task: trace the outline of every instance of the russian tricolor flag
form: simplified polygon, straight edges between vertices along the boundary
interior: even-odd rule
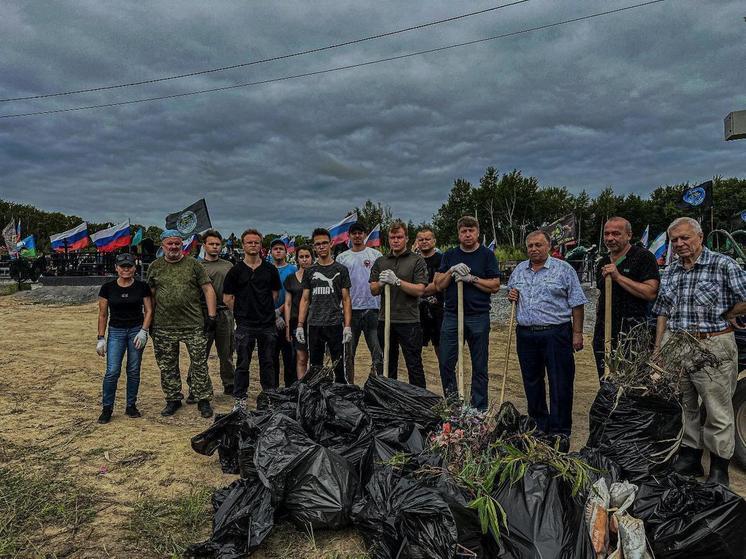
[[[653,240],[649,248],[650,252],[652,252],[657,260],[659,261],[664,258],[666,254],[667,244],[667,235],[665,231],[664,231]]]
[[[130,225],[129,220],[119,224],[92,234],[90,238],[96,246],[99,252],[112,252],[119,248],[129,247],[131,240]]]
[[[73,250],[79,250],[88,246],[90,241],[87,229],[87,223],[83,222],[78,226],[62,233],[50,236],[51,247],[54,251],[63,252]]]
[[[193,234],[192,236],[182,241],[182,252],[186,255],[190,253],[192,249],[197,243],[197,235]]]
[[[293,237],[293,238],[289,240],[290,241],[286,243],[287,249],[288,254],[294,254],[296,249],[295,244],[295,237]]]
[[[371,230],[365,241],[365,245],[368,247],[380,247],[381,243],[380,224],[378,224]]]
[[[344,218],[341,222],[329,228],[331,239],[331,244],[333,245],[341,243],[346,243],[349,239],[349,229],[351,225],[357,221],[357,213],[353,211],[353,213]]]

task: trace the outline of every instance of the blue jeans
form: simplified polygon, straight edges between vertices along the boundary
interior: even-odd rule
[[[464,316],[464,338],[469,347],[472,366],[471,405],[480,410],[486,410],[488,405],[488,351],[490,327],[489,313]],[[443,318],[440,335],[440,374],[444,392],[447,397],[458,393],[458,389],[455,368],[458,358],[458,331],[457,314],[445,312]]]
[[[134,338],[140,330],[141,326],[129,328],[118,328],[109,326],[108,331],[106,366],[106,371],[103,381],[103,406],[113,406],[125,350],[127,354],[126,372],[127,376],[126,395],[126,404],[130,406],[136,403],[140,380],[140,371],[142,355],[142,350],[137,350],[134,345]]]

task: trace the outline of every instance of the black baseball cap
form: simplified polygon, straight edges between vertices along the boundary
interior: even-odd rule
[[[363,224],[359,222],[356,222],[351,225],[349,229],[349,233],[352,233],[357,231],[362,232],[366,232],[366,228],[363,225]]]
[[[272,240],[270,244],[270,249],[277,245],[281,245],[286,248],[288,248],[287,247],[284,241],[280,238],[275,238],[277,239]]]
[[[117,265],[122,266],[135,266],[135,260],[134,256],[130,253],[122,253],[117,256],[115,261]]]

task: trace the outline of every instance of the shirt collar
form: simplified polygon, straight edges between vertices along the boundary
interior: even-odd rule
[[[702,266],[710,264],[714,257],[713,253],[707,247],[703,245],[703,249],[697,260],[695,262],[693,268],[702,265]],[[679,268],[684,269],[679,258],[672,261],[671,265],[675,268]]]
[[[545,268],[550,269],[552,266],[555,259],[550,256],[549,256],[542,266],[542,268]],[[525,267],[525,269],[531,270],[531,263],[530,259],[528,259],[524,261]]]

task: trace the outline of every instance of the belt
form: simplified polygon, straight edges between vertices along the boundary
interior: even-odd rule
[[[729,333],[734,332],[734,327],[728,327],[725,329],[720,331],[714,332],[691,332],[692,336],[698,339],[705,339],[725,334]]]
[[[567,322],[565,323],[550,325],[538,325],[526,326],[518,325],[518,328],[524,329],[529,331],[534,332],[544,331],[569,325],[571,323]]]

